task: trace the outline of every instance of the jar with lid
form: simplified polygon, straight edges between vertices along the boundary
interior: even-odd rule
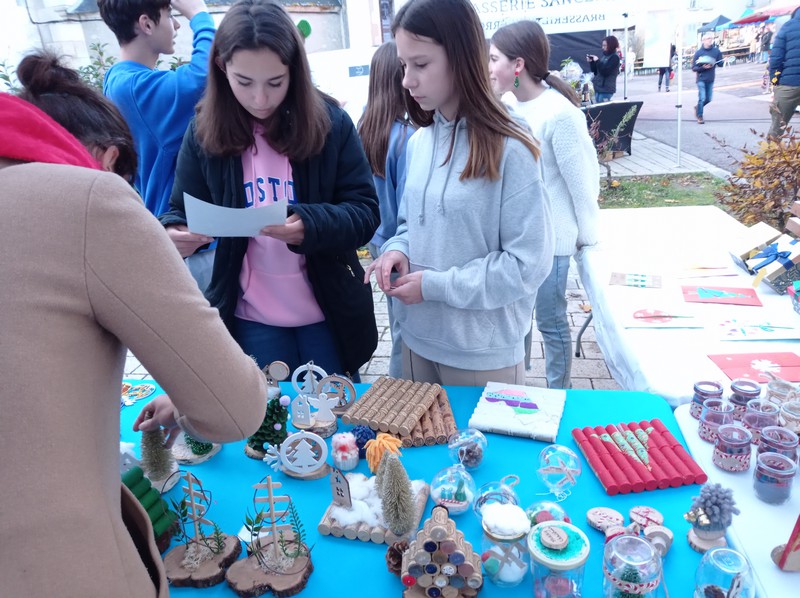
[[[518,506],[520,501],[518,496],[513,488],[519,481],[519,477],[512,474],[504,477],[498,481],[486,483],[479,488],[473,503],[473,512],[480,518],[482,518],[482,511],[487,505],[496,503],[503,504],[508,504]]]
[[[751,458],[751,445],[752,433],[741,425],[731,424],[720,425],[717,431],[717,437],[712,458],[712,462],[719,468],[729,472],[743,472],[749,470]]]
[[[517,505],[509,504],[492,503],[486,505],[482,522],[483,532],[481,558],[485,578],[500,587],[513,587],[520,584],[528,572],[529,555],[526,543],[526,537],[530,529],[530,523],[523,509]]]
[[[711,596],[737,596],[737,598],[754,598],[754,582],[749,562],[743,555],[732,549],[725,547],[716,547],[706,552],[702,558],[696,572],[694,598],[707,598]]]
[[[764,398],[779,405],[789,401],[796,400],[798,397],[797,387],[794,385],[771,374],[770,375],[772,379],[767,383],[766,392]]]
[[[747,403],[745,414],[742,421],[745,427],[750,430],[753,436],[753,443],[757,445],[760,439],[761,430],[768,426],[774,426],[778,424],[779,411],[779,407],[775,404],[765,399],[755,399]]]
[[[754,487],[756,496],[763,501],[772,504],[779,505],[788,501],[791,495],[792,485],[797,469],[797,464],[784,455],[778,453],[766,452],[757,455],[756,466],[754,476]]]
[[[723,387],[719,382],[713,381],[700,381],[694,384],[694,393],[690,409],[690,415],[696,419],[700,418],[703,405],[706,399],[721,399],[723,394]]]
[[[625,592],[639,596],[656,597],[661,579],[662,562],[659,554],[649,541],[639,536],[633,535],[621,535],[614,538],[605,545],[603,564],[604,577],[603,582],[604,598],[614,598]]]
[[[731,393],[730,400],[734,405],[734,420],[741,421],[746,410],[746,406],[749,401],[760,397],[761,393],[761,386],[756,382],[748,379],[740,378],[732,381],[731,386]]]
[[[733,414],[734,408],[733,404],[726,400],[718,399],[709,399],[704,402],[701,414],[698,432],[701,439],[711,443],[716,442],[717,430],[721,425],[734,423]]]
[[[797,463],[798,435],[788,429],[778,426],[769,426],[762,429],[761,436],[757,451],[759,453],[772,452],[779,453],[784,455],[793,461]]]
[[[796,433],[800,433],[800,400],[793,400],[782,404],[780,409],[779,422],[782,425],[786,428]]]
[[[528,547],[531,558],[531,569],[533,580],[533,598],[552,598],[573,597],[580,598],[583,594],[583,583],[584,567],[590,553],[590,543],[585,533],[572,524],[561,521],[545,521],[535,526],[528,535]]]

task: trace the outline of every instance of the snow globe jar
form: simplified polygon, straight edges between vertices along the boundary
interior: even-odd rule
[[[751,445],[752,435],[749,430],[740,425],[732,424],[727,424],[719,427],[717,431],[717,437],[712,458],[712,462],[719,468],[729,472],[743,472],[749,469],[751,462]]]
[[[779,411],[779,407],[775,404],[766,399],[756,399],[749,401],[746,407],[746,411],[742,420],[745,427],[749,429],[753,435],[753,443],[757,444],[760,439],[761,430],[768,426],[774,426],[778,424]]]
[[[732,381],[731,386],[731,393],[730,400],[734,405],[734,418],[737,422],[742,420],[745,412],[747,403],[751,400],[759,398],[761,393],[761,386],[756,382],[748,379],[740,378]]]
[[[473,509],[476,515],[481,519],[483,509],[490,504],[503,504],[519,506],[519,499],[517,494],[513,488],[519,481],[519,477],[515,475],[507,475],[498,481],[486,483],[477,490],[477,494],[473,504]]]
[[[457,432],[450,437],[448,443],[448,448],[450,457],[453,462],[462,464],[466,469],[471,470],[477,468],[482,462],[487,445],[487,439],[479,430],[472,428],[468,428]]]
[[[474,480],[461,463],[441,470],[434,476],[430,486],[431,497],[435,503],[446,507],[451,515],[460,515],[469,509],[476,494],[476,486]]]
[[[713,443],[716,441],[717,431],[721,425],[733,423],[733,414],[734,408],[733,404],[726,400],[718,399],[710,399],[705,401],[700,417],[700,423],[698,431],[700,438],[708,442]]]
[[[531,569],[533,580],[533,593],[535,598],[547,598],[578,597],[582,596],[582,589],[584,566],[589,556],[590,546],[589,540],[583,532],[572,524],[560,521],[545,521],[534,527],[528,535],[528,548],[531,558]]]
[[[754,598],[753,580],[750,565],[745,557],[736,551],[725,547],[721,548],[714,548],[706,552],[702,558],[696,572],[694,598],[734,596],[738,598]]]
[[[639,536],[625,534],[615,537],[605,545],[603,564],[604,577],[603,582],[604,598],[615,598],[622,595],[626,592],[633,595],[654,597],[660,584],[662,563],[660,555],[649,541]]]
[[[719,382],[713,381],[700,381],[694,384],[694,393],[690,409],[690,415],[699,420],[705,400],[710,399],[721,399],[723,394],[723,387]]]
[[[500,587],[512,587],[521,583],[527,573],[529,558],[525,538],[530,529],[529,519],[522,508],[512,504],[491,503],[484,506],[482,523],[483,533],[481,557],[485,578]]]
[[[757,451],[759,453],[772,452],[779,453],[784,455],[793,461],[797,462],[798,439],[798,435],[791,431],[783,427],[777,426],[769,426],[762,429],[761,436]]]
[[[570,519],[565,510],[557,503],[550,501],[539,501],[526,508],[526,512],[533,527],[546,521],[564,521],[571,524]]]
[[[777,453],[769,452],[758,454],[754,476],[754,487],[756,496],[763,501],[771,504],[780,505],[788,501],[791,495],[792,485],[797,469],[797,464],[784,455]]]

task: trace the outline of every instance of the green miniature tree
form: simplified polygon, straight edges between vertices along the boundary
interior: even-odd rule
[[[282,397],[271,399],[267,404],[264,420],[256,433],[247,439],[247,443],[251,448],[262,453],[266,445],[280,446],[287,436],[286,424],[288,419],[288,398]]]
[[[640,572],[636,568],[631,565],[625,565],[620,573],[619,578],[622,581],[636,584],[641,583],[642,579]],[[633,593],[617,589],[614,593],[614,598],[638,598],[640,593]]]
[[[387,451],[383,453],[383,454],[379,463],[378,468],[375,475],[375,480],[374,484],[376,493],[380,496],[382,496],[383,489],[385,478],[386,468],[386,464],[388,460],[388,455],[392,454]]]
[[[159,429],[142,433],[141,446],[141,466],[150,480],[164,480],[172,473],[175,463],[174,458],[170,449],[166,448],[164,434],[161,428]]]
[[[207,454],[213,449],[213,444],[201,441],[194,438],[184,433],[185,441],[188,447],[189,447],[193,454],[199,456]]]
[[[453,497],[455,501],[462,502],[466,502],[468,499],[464,480],[460,479],[456,489]]]
[[[379,470],[384,469],[382,485],[379,491],[381,496],[384,519],[389,530],[399,536],[405,535],[414,527],[414,504],[411,483],[405,469],[397,456],[393,454],[385,453]]]

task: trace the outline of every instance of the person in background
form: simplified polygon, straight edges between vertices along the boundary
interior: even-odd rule
[[[255,209],[276,203],[288,204],[288,217],[283,224],[264,227],[256,237],[220,237],[207,296],[246,353],[252,355],[262,367],[276,360],[284,361],[292,370],[312,360],[327,372],[351,376],[357,382],[359,367],[369,360],[378,344],[371,288],[365,285],[356,250],[370,241],[379,223],[379,208],[370,168],[352,121],[336,102],[314,88],[301,36],[287,12],[277,3],[261,0],[239,0],[229,10],[221,22],[211,50],[212,63],[207,90],[186,133],[178,160],[170,210],[160,218],[182,256],[192,255],[205,240],[186,240],[184,193],[221,207]]]
[[[405,181],[406,155],[408,140],[415,130],[406,113],[402,83],[403,74],[394,40],[380,46],[373,56],[370,67],[370,77],[367,105],[358,125],[358,131],[372,170],[380,208],[380,224],[368,246],[373,260],[379,257],[382,245],[395,234],[397,227],[398,204],[402,196]],[[387,296],[387,305],[392,344],[388,374],[398,379],[402,374],[402,341],[393,311],[393,299]]]
[[[120,45],[121,60],[108,69],[104,82],[104,93],[117,105],[131,129],[139,159],[139,165],[134,182],[148,209],[157,217],[167,210],[174,179],[176,160],[185,131],[205,88],[209,57],[215,26],[204,0],[98,0],[99,11],[103,20],[115,35]],[[188,19],[193,33],[191,60],[173,70],[156,68],[161,56],[173,54],[179,22],[171,14],[172,8]],[[214,253],[212,245],[185,261],[202,291],[209,284]],[[197,241],[204,238],[183,227],[181,231],[187,240]]]
[[[673,63],[674,59],[677,55],[676,47],[675,44],[670,44],[670,50],[668,66],[664,67],[659,67],[658,72],[659,77],[658,80],[658,91],[661,91],[662,83],[665,79],[665,91],[670,92],[670,85],[673,69]]]
[[[601,46],[602,52],[602,56],[592,55],[587,54],[586,58],[589,62],[590,68],[594,76],[592,81],[595,93],[595,102],[598,103],[608,102],[616,92],[616,83],[617,77],[620,71],[620,58],[618,53],[619,45],[618,39],[614,36],[608,36],[602,40]]]
[[[42,52],[25,57],[15,71],[23,89],[18,97],[0,93],[0,191],[0,251],[6,259],[0,260],[0,364],[4,387],[0,400],[0,447],[4,460],[0,473],[0,596],[35,598],[62,596],[166,597],[170,592],[148,515],[130,491],[121,484],[119,465],[120,391],[127,346],[167,392],[142,408],[152,419],[138,418],[134,429],[153,430],[164,427],[172,438],[179,428],[204,441],[223,442],[240,440],[256,432],[266,409],[265,379],[255,363],[239,348],[200,293],[163,230],[128,182],[137,168],[133,140],[120,114],[109,100],[82,83],[77,72],[64,68],[54,56]]]
[[[711,31],[702,36],[702,45],[695,53],[692,60],[692,69],[696,74],[696,78],[698,89],[698,102],[694,109],[698,124],[704,124],[704,107],[712,101],[716,69],[722,62],[723,58],[721,52],[714,44],[714,35]]]
[[[399,9],[391,26],[404,72],[407,111],[412,121],[421,128],[409,139],[407,176],[395,235],[384,244],[382,255],[367,268],[366,282],[374,271],[379,288],[396,300],[395,310],[403,341],[403,377],[416,381],[455,385],[483,386],[489,381],[524,384],[524,337],[530,329],[534,295],[552,267],[554,240],[550,212],[540,176],[539,152],[524,123],[516,122],[494,96],[489,82],[484,35],[477,12],[469,0],[411,0]]]
[[[759,62],[764,64],[769,63],[771,47],[772,47],[773,33],[772,28],[770,24],[766,24],[760,40],[760,47],[761,53]]]
[[[492,37],[489,58],[490,81],[496,93],[501,94],[514,111],[525,118],[541,146],[542,176],[549,198],[555,236],[555,252],[552,269],[536,293],[535,314],[537,327],[543,338],[547,383],[550,388],[571,388],[572,341],[567,313],[566,287],[571,256],[584,247],[597,243],[599,172],[596,150],[588,132],[585,115],[578,109],[578,99],[572,87],[548,71],[550,48],[547,36],[540,25],[533,21],[520,21],[498,29]],[[530,347],[531,333],[526,338],[526,347]]]
[[[775,38],[769,64],[770,77],[774,85],[774,101],[770,109],[772,120],[769,135],[774,138],[780,137],[791,120],[800,102],[800,6],[793,11],[790,20],[783,25]]]

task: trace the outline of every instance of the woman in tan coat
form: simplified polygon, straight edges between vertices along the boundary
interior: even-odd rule
[[[169,591],[145,511],[119,480],[119,395],[127,345],[172,398],[161,397],[144,408],[156,417],[140,427],[180,427],[205,440],[219,442],[239,440],[255,432],[264,415],[266,395],[263,375],[230,337],[217,313],[204,299],[165,232],[124,179],[98,167],[129,174],[129,132],[113,139],[114,118],[102,96],[69,89],[76,82],[52,58],[37,56],[17,71],[29,97],[46,109],[49,98],[61,121],[76,131],[86,147],[40,109],[15,97],[0,93],[0,370],[3,382],[0,407],[0,597],[164,597]]]

